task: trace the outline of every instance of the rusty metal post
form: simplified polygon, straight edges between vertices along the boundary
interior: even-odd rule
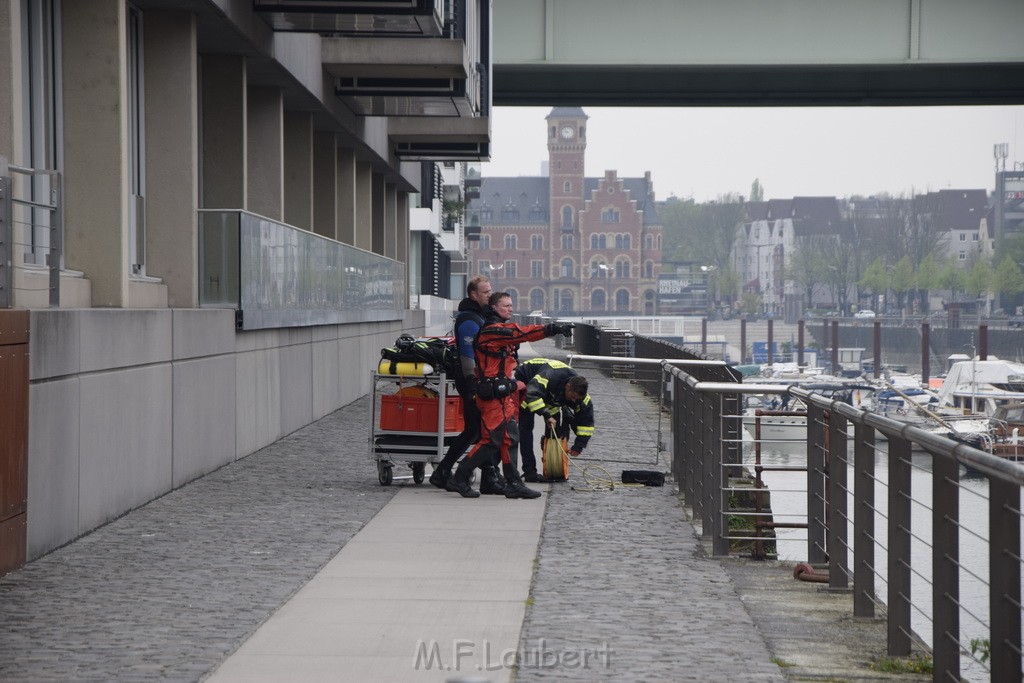
[[[873,325],[874,366],[873,375],[874,379],[878,379],[881,374],[882,361],[881,354],[881,321],[876,320]]]
[[[849,588],[848,545],[849,499],[848,475],[847,420],[834,411],[829,411],[827,428],[829,432],[826,468],[827,476],[826,536],[829,565],[829,588],[839,590]]]
[[[982,321],[979,325],[979,360],[983,361],[987,360],[988,350],[988,324]]]
[[[839,320],[832,320],[832,335],[831,360],[832,364],[831,373],[834,374],[838,373],[840,368],[839,363]]]
[[[707,328],[708,321],[706,317],[701,318],[701,355],[707,355],[707,334],[708,326]]]
[[[805,320],[802,318],[798,320],[798,339],[797,362],[798,366],[804,366],[805,324]]]
[[[747,322],[745,314],[740,321],[740,364],[745,364],[746,360],[745,351],[746,353],[746,328]]]
[[[1020,490],[1016,484],[993,477],[989,481],[990,490],[989,513],[990,542],[989,546],[991,677],[993,681],[1021,681],[1022,663],[1018,650],[1022,634],[1020,565],[1018,559],[1020,555]]]
[[[854,593],[853,600],[854,616],[863,617],[875,617],[875,595],[874,578],[875,556],[875,455],[874,446],[876,437],[874,428],[861,424],[856,424],[854,432],[854,542],[854,566],[853,571]]]
[[[911,516],[912,512],[911,483],[911,443],[904,438],[890,438],[888,453],[889,478],[888,483],[888,537],[887,570],[888,574],[887,591],[887,653],[892,656],[905,656],[911,653]]]
[[[772,365],[774,361],[773,352],[773,319],[769,318],[767,321],[767,361],[769,365]]]
[[[932,489],[932,574],[934,585],[942,588],[933,591],[932,605],[933,615],[933,663],[935,680],[960,680],[960,585],[959,482],[958,463],[953,457],[933,456]]]
[[[806,478],[807,519],[808,531],[807,546],[808,562],[812,564],[822,564],[827,562],[826,539],[825,483],[826,471],[825,455],[826,439],[826,429],[824,421],[824,410],[812,404],[807,406],[807,467]]]
[[[921,327],[921,341],[922,363],[922,386],[927,387],[930,376],[930,323],[924,320]]]

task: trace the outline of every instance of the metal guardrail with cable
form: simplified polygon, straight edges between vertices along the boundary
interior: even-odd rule
[[[0,308],[9,308],[15,305],[15,291],[37,291],[48,290],[47,304],[54,307],[59,306],[61,257],[63,232],[63,209],[61,175],[58,171],[27,168],[10,164],[0,155]],[[48,269],[48,281],[45,287],[15,287],[15,271],[21,271],[29,277],[41,269],[31,267],[32,263]]]
[[[662,367],[672,378],[675,405],[672,411],[673,471],[686,502],[700,518],[704,535],[710,538],[715,556],[729,555],[729,516],[723,482],[739,468],[737,435],[744,408],[738,397],[747,393],[790,395],[807,404],[806,470],[807,561],[813,564],[827,564],[830,589],[847,589],[852,581],[854,617],[874,617],[876,608],[884,605],[890,656],[908,656],[917,637],[911,624],[912,610],[931,625],[934,681],[961,680],[962,658],[995,681],[1021,680],[1021,488],[1024,484],[1024,467],[939,435],[883,417],[796,386],[703,381],[692,367],[675,367],[666,361]],[[961,466],[986,478],[988,530],[968,527],[960,521]],[[968,536],[988,543],[988,576],[981,576],[961,562],[961,541]],[[988,593],[987,623],[978,605],[961,600],[961,582],[967,577]],[[876,471],[877,436],[888,437],[887,477]],[[912,561],[912,543],[931,556],[930,574]],[[930,482],[930,498],[911,491],[911,473]],[[964,641],[961,619],[989,635]],[[926,467],[914,461],[910,451],[915,445],[925,453]],[[875,498],[875,488],[884,488],[886,499],[884,509]],[[923,525],[931,530],[930,540],[914,531]],[[884,596],[876,595],[876,581],[885,585]],[[923,599],[911,589],[924,583]],[[849,455],[848,441],[853,440],[852,462]],[[884,572],[876,556],[884,555]]]
[[[742,383],[737,373],[723,363],[656,339],[636,337],[631,379],[670,412],[672,470],[681,494],[717,557],[731,554],[729,519],[738,513],[728,505],[730,477],[744,469],[743,397],[752,393],[800,399],[807,407],[804,464],[786,468],[804,481],[802,493],[807,562],[828,567],[829,589],[852,590],[854,617],[885,618],[889,656],[910,656],[914,645],[932,653],[933,681],[961,680],[964,668],[972,680],[986,676],[993,681],[1020,681],[1022,673],[1021,532],[1021,489],[1024,484],[1024,467],[972,447],[793,384]],[[590,354],[601,349],[603,330],[577,324],[576,348]],[[987,493],[970,488],[967,473],[982,477]],[[968,513],[983,505],[981,523],[960,512]],[[985,551],[963,550],[970,543],[988,546]],[[622,362],[612,358],[617,376],[621,376]],[[973,565],[986,560],[987,568],[979,570]],[[983,599],[964,588],[983,592]]]

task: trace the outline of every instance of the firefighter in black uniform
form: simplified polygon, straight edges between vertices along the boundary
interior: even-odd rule
[[[534,415],[539,414],[545,418],[545,427],[555,429],[558,438],[567,438],[571,429],[576,436],[569,453],[573,457],[578,456],[586,447],[594,432],[594,411],[587,380],[566,364],[560,361],[542,358],[535,358],[523,362],[516,368],[515,377],[526,385],[520,407],[519,423],[520,449],[524,479],[528,482],[542,482],[544,477],[538,472],[533,443],[533,429]]]

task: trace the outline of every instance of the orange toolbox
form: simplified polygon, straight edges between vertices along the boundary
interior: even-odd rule
[[[392,431],[425,432],[438,433],[440,397],[411,396],[398,394],[381,395],[380,429]],[[461,432],[464,427],[461,396],[455,395],[445,397],[444,421],[443,432]]]

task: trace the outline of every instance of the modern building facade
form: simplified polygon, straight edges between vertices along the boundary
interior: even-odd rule
[[[424,317],[408,294],[448,297],[452,261],[464,262],[461,234],[443,244],[441,209],[447,184],[461,182],[466,162],[489,158],[490,3],[485,0],[412,0],[406,3],[267,0],[9,0],[0,7],[0,241],[0,315],[28,309],[14,320],[28,340],[17,361],[27,363],[25,435],[0,454],[0,472],[13,472],[0,491],[0,564],[10,566],[44,553],[125,512],[270,443],[367,393],[374,359],[401,332],[423,329]],[[412,211],[429,214],[410,230]]]
[[[471,201],[467,211],[470,226],[479,226],[479,236],[471,232],[468,251],[471,272],[490,276],[497,288],[511,292],[518,310],[562,315],[615,313],[654,316],[661,260],[662,228],[657,214],[652,180],[648,172],[643,178],[619,178],[614,170],[605,171],[602,177],[585,177],[587,131],[585,111],[577,107],[555,107],[546,118],[545,130],[548,149],[547,176],[530,177],[483,177],[479,198]]]

